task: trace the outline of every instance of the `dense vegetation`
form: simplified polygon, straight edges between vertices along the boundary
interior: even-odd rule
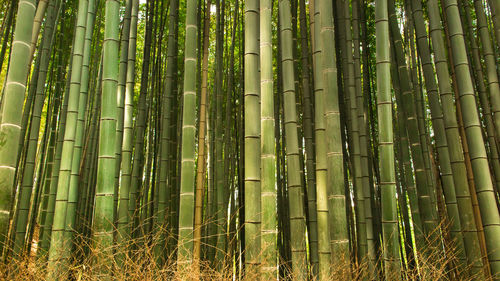
[[[185,0],[0,0],[0,81],[2,85],[0,113],[0,278],[11,280],[165,280],[170,279],[237,280],[349,280],[500,280],[500,0]]]

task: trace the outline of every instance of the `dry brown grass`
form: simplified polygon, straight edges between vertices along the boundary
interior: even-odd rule
[[[95,257],[100,254],[93,251],[84,259],[78,263],[74,262],[66,271],[64,279],[92,281],[102,280],[102,273],[113,273],[113,280],[149,281],[172,280],[233,280],[233,268],[227,267],[219,271],[215,270],[209,263],[204,262],[197,265],[191,263],[179,269],[169,264],[160,267],[155,261],[153,247],[145,245],[130,255],[126,255],[123,265],[119,270],[116,262],[113,258],[109,258],[109,264],[105,266],[94,266]],[[404,280],[485,280],[479,276],[459,277],[465,269],[453,265],[454,261],[446,257],[431,255],[427,260],[420,256],[419,267],[403,270]],[[45,280],[46,273],[44,265],[32,256],[20,259],[16,259],[15,263],[5,263],[0,266],[0,280],[22,281]],[[331,267],[332,273],[330,280],[379,280],[382,273],[369,270],[366,263],[353,264],[345,260],[339,260],[332,263]],[[247,272],[247,280],[260,280],[256,273]],[[387,280],[400,280],[400,276],[392,276]]]
[[[96,281],[104,279],[102,274],[111,274],[113,280],[148,281],[173,280],[204,280],[208,281],[217,280],[240,280],[242,274],[235,275],[235,264],[231,264],[219,270],[214,269],[213,265],[207,262],[193,263],[177,268],[172,264],[172,256],[164,265],[160,265],[156,262],[154,245],[159,237],[149,237],[133,240],[130,244],[115,246],[103,251],[97,251],[93,246],[93,242],[76,236],[76,241],[80,241],[80,247],[75,250],[77,256],[84,257],[70,262],[70,266],[66,268],[61,280]],[[403,269],[402,276],[392,274],[381,269],[370,269],[367,262],[353,263],[349,260],[338,258],[332,262],[330,280],[382,280],[381,276],[385,275],[387,280],[478,280],[486,280],[482,276],[467,276],[463,273],[469,270],[457,265],[455,251],[449,249],[445,256],[442,250],[432,248],[437,244],[427,239],[427,252],[417,254],[416,261],[410,261],[414,266]],[[16,258],[0,264],[0,280],[27,281],[44,280],[47,273],[44,259],[36,259],[36,246],[33,251],[28,255]],[[261,280],[259,274],[247,271],[245,280]],[[105,264],[95,264],[96,258],[103,254],[107,255],[104,260]],[[117,263],[116,256],[121,256],[123,260],[122,267]],[[289,273],[286,279],[294,280]],[[285,264],[281,267],[286,269]]]

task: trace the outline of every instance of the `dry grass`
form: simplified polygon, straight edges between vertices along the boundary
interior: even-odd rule
[[[62,280],[77,280],[94,281],[103,280],[103,274],[112,274],[112,280],[150,281],[171,280],[241,280],[241,273],[235,274],[235,264],[239,259],[232,264],[217,270],[208,262],[193,263],[177,268],[173,265],[171,256],[163,266],[156,262],[154,241],[159,241],[158,237],[149,237],[137,239],[126,245],[114,246],[104,251],[97,251],[93,246],[93,242],[76,236],[76,241],[80,241],[80,247],[75,250],[77,256],[84,257],[73,261],[65,268]],[[455,251],[449,250],[445,256],[442,250],[433,249],[436,244],[428,240],[427,245],[428,250],[424,253],[418,253],[416,260],[407,262],[414,265],[403,269],[402,277],[380,269],[370,268],[367,262],[353,263],[349,260],[338,258],[332,262],[330,280],[382,280],[381,276],[385,275],[387,280],[486,280],[480,276],[467,276],[463,274],[469,269],[458,266]],[[44,281],[47,274],[44,259],[36,259],[36,245],[29,255],[11,260],[0,264],[0,280],[27,281],[39,280]],[[245,280],[257,280],[261,279],[258,273],[246,271]],[[95,262],[102,254],[107,256],[103,259],[105,263],[96,264]],[[117,259],[118,255],[123,259],[122,266],[118,264]],[[289,273],[286,279],[294,280]],[[290,273],[286,266],[282,265],[286,272]],[[447,244],[448,249],[453,247]]]
[[[112,272],[114,280],[148,281],[175,280],[237,280],[236,276],[233,276],[233,268],[227,267],[219,271],[214,269],[209,263],[191,264],[177,269],[170,264],[159,266],[155,261],[153,247],[144,244],[141,248],[135,251],[133,255],[126,255],[123,265],[119,270],[115,259],[108,258],[109,263],[105,267],[94,265],[95,258],[100,254],[93,251],[84,259],[78,263],[74,262],[67,270],[64,279],[93,281],[102,280],[102,274]],[[483,280],[477,276],[465,278],[458,277],[465,269],[452,265],[455,263],[452,259],[434,254],[425,259],[421,256],[418,268],[406,269],[402,272],[405,280]],[[45,280],[46,275],[45,266],[39,262],[32,256],[20,259],[16,259],[15,263],[0,264],[0,280],[8,280],[22,281]],[[331,267],[332,273],[330,280],[364,280],[368,279],[377,280],[381,278],[372,276],[381,276],[380,272],[369,270],[366,263],[352,265],[349,261],[339,260],[332,263]],[[247,272],[247,280],[259,280],[257,273]],[[400,277],[392,276],[387,280],[400,280]]]

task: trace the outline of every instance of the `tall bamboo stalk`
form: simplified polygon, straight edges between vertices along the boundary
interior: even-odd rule
[[[118,196],[119,200],[118,210],[116,223],[118,232],[117,235],[117,245],[124,244],[131,238],[130,232],[132,219],[129,214],[130,198],[130,186],[132,162],[133,128],[133,102],[135,79],[134,79],[136,56],[136,48],[139,0],[133,0],[132,4],[130,24],[130,30],[128,42],[128,56],[127,63],[126,82],[124,98],[123,140],[121,150],[121,169],[122,171],[121,182]],[[121,261],[119,256],[118,262]]]
[[[193,245],[194,192],[195,182],[195,140],[196,130],[195,126],[196,110],[196,87],[197,43],[196,39],[198,32],[198,28],[196,22],[197,0],[190,0],[187,2],[186,15],[186,31],[184,69],[183,104],[182,127],[182,140],[180,182],[179,217],[179,234],[178,255],[177,260],[179,269],[190,263],[193,259],[192,249]]]
[[[376,0],[375,5],[376,39],[376,61],[377,83],[377,101],[379,132],[379,150],[380,180],[382,212],[383,248],[384,263],[387,276],[391,276],[398,279],[401,273],[398,230],[397,221],[397,204],[395,200],[395,172],[393,142],[392,113],[392,106],[390,84],[390,69],[389,51],[390,47],[389,34],[389,25],[387,5],[387,0]]]
[[[18,199],[16,220],[15,225],[16,227],[14,239],[14,254],[19,255],[24,247],[28,221],[28,215],[33,186],[33,182],[35,174],[35,160],[38,148],[38,142],[41,123],[41,115],[46,96],[45,86],[49,64],[52,44],[54,33],[53,33],[57,15],[56,6],[55,2],[50,2],[47,20],[47,24],[45,25],[42,42],[42,47],[40,53],[40,67],[37,80],[36,91],[34,105],[31,115],[31,119],[30,130],[28,139],[25,163],[23,171],[22,181]]]
[[[244,217],[245,221],[245,263],[246,271],[253,274],[258,274],[260,263],[261,243],[259,237],[261,230],[261,165],[260,160],[261,156],[260,133],[261,135],[260,114],[260,76],[258,72],[259,66],[259,45],[258,40],[260,32],[260,24],[259,1],[255,0],[245,1],[244,14],[245,28],[244,47],[245,51],[244,60],[244,137],[245,141],[244,146],[245,159],[244,176],[245,181],[244,188],[245,195],[244,199],[245,209]]]
[[[498,248],[500,244],[500,217],[497,206],[485,149],[476,103],[474,96],[474,91],[466,57],[465,44],[462,26],[460,19],[457,2],[453,0],[444,0],[443,5],[450,37],[452,55],[454,60],[453,65],[457,78],[457,82],[459,93],[459,101],[462,108],[462,116],[465,126],[466,140],[468,144],[478,201],[481,213],[481,218],[483,223],[487,250],[492,276],[495,278],[500,275],[500,252]]]
[[[446,129],[446,118],[443,113],[438,93],[438,87],[434,75],[434,69],[431,58],[422,12],[422,7],[420,2],[411,4],[413,16],[414,17],[418,48],[421,56],[426,86],[433,119],[433,124],[440,163],[443,175],[443,182],[445,195],[448,201],[453,201],[453,195],[455,195],[458,208],[455,212],[460,216],[455,218],[448,209],[450,218],[452,222],[459,220],[461,224],[461,228],[465,249],[465,256],[467,259],[468,265],[472,267],[472,272],[476,273],[482,269],[480,257],[479,244],[475,222],[468,214],[473,213],[469,190],[467,185],[465,165],[458,154],[460,151],[450,149],[460,147],[460,142],[459,137]],[[446,189],[445,176],[451,176],[455,184]],[[451,208],[450,203],[447,208]]]
[[[4,93],[2,100],[0,132],[0,136],[3,144],[0,148],[0,247],[3,250],[8,229],[10,209],[13,200],[12,193],[15,176],[20,134],[21,116],[19,109],[22,108],[26,89],[26,79],[28,70],[31,36],[36,7],[34,0],[27,0],[25,1],[20,1],[17,14],[17,18],[22,18],[23,20],[16,23],[13,39],[10,60],[11,67],[7,75]]]
[[[325,129],[326,125],[325,118],[325,104],[322,59],[322,46],[320,34],[321,30],[320,9],[319,3],[315,3],[313,13],[315,22],[311,22],[313,31],[311,36],[313,39],[313,52],[314,96],[315,101],[314,104],[314,125],[316,144],[316,192],[318,239],[318,254],[319,258],[318,273],[319,280],[328,280],[330,273],[330,264],[332,259],[330,242],[331,238],[330,232],[329,199],[330,191],[327,184],[328,175],[327,162],[327,146],[325,134]]]
[[[301,60],[301,67],[302,71],[300,74],[302,78],[302,98],[303,126],[305,143],[306,165],[306,179],[307,201],[307,215],[308,233],[310,254],[310,258],[312,266],[312,272],[315,277],[318,273],[318,238],[317,219],[316,198],[314,156],[314,135],[312,106],[311,95],[312,94],[310,74],[310,65],[311,55],[308,43],[309,38],[308,33],[305,0],[300,0],[300,38]]]
[[[288,197],[290,209],[289,213],[290,219],[290,242],[292,257],[292,275],[295,280],[307,280],[307,267],[306,242],[305,235],[306,225],[304,211],[305,209],[303,195],[302,196],[303,188],[300,170],[299,146],[297,142],[298,138],[296,103],[295,73],[293,57],[292,24],[290,1],[285,0],[281,0],[279,4],[281,51],[281,61],[283,72],[283,98],[285,133],[286,158],[288,167],[287,174],[287,179]]]
[[[202,70],[201,92],[200,103],[200,115],[198,135],[198,153],[196,177],[195,213],[194,216],[194,240],[193,253],[195,262],[199,262],[201,255],[201,240],[202,216],[204,196],[205,173],[206,169],[205,163],[206,159],[205,151],[206,147],[205,143],[206,139],[206,120],[207,114],[206,112],[208,84],[208,52],[210,23],[210,13],[211,1],[208,0],[206,4],[206,8],[203,27],[204,27],[203,34],[203,47]]]
[[[98,160],[97,167],[97,177],[95,195],[95,216],[93,222],[93,235],[95,246],[100,253],[97,257],[96,262],[99,274],[103,280],[108,280],[112,277],[109,271],[111,261],[107,256],[111,251],[110,247],[113,243],[114,217],[114,199],[117,194],[115,194],[115,171],[116,167],[115,163],[116,159],[115,153],[117,108],[117,102],[116,98],[119,69],[118,63],[119,45],[119,16],[120,2],[115,0],[106,0],[106,6],[103,51],[103,60],[101,108]]]
[[[81,0],[78,4],[77,24],[75,29],[72,59],[71,80],[68,95],[68,103],[66,121],[66,126],[62,148],[62,155],[65,155],[61,159],[57,184],[57,191],[54,212],[50,247],[48,261],[48,272],[47,279],[52,280],[60,278],[69,262],[69,241],[65,241],[64,233],[66,220],[66,211],[71,173],[71,169],[78,111],[78,107],[80,88],[82,62],[83,58],[85,32],[86,28],[88,4],[88,0]]]
[[[265,279],[275,280],[277,276],[277,247],[276,243],[277,227],[277,220],[274,215],[277,211],[276,175],[275,132],[273,78],[272,33],[272,1],[266,0],[260,0],[260,73],[260,86],[261,104],[260,109],[261,129],[261,154],[260,158],[261,174],[261,236],[262,258],[262,273]],[[289,186],[289,191],[293,188],[298,188],[295,186]],[[296,169],[293,173],[299,173]],[[301,240],[303,235],[299,234]]]

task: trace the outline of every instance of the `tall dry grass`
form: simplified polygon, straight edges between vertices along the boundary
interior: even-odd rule
[[[113,280],[148,281],[173,280],[194,280],[219,281],[242,280],[244,275],[246,280],[261,280],[259,274],[255,272],[239,272],[237,264],[241,262],[239,255],[223,266],[216,266],[212,263],[206,262],[197,262],[176,268],[173,256],[167,257],[163,265],[159,265],[155,256],[156,243],[161,240],[158,236],[146,236],[134,240],[124,245],[115,245],[107,249],[98,251],[90,239],[75,234],[75,241],[79,241],[74,251],[76,258],[69,262],[69,266],[63,269],[61,280],[98,281],[103,279],[102,274],[111,274]],[[404,263],[410,265],[403,268],[402,274],[395,275],[389,272],[384,272],[383,267],[369,268],[367,261],[354,262],[348,259],[338,258],[331,262],[331,280],[383,280],[383,276],[388,280],[427,280],[431,281],[444,280],[486,280],[480,273],[472,277],[467,275],[468,269],[459,265],[453,245],[445,245],[441,248],[436,249],[436,243],[430,239],[427,239],[426,251],[417,253],[415,257]],[[0,280],[25,281],[46,280],[46,257],[40,258],[37,252],[37,235],[35,235],[32,250],[29,254],[0,263]],[[279,266],[285,274],[285,279],[294,280],[287,264],[283,264]],[[96,265],[95,261],[103,254],[107,255],[104,259],[108,263]],[[118,264],[119,256],[122,262]]]

